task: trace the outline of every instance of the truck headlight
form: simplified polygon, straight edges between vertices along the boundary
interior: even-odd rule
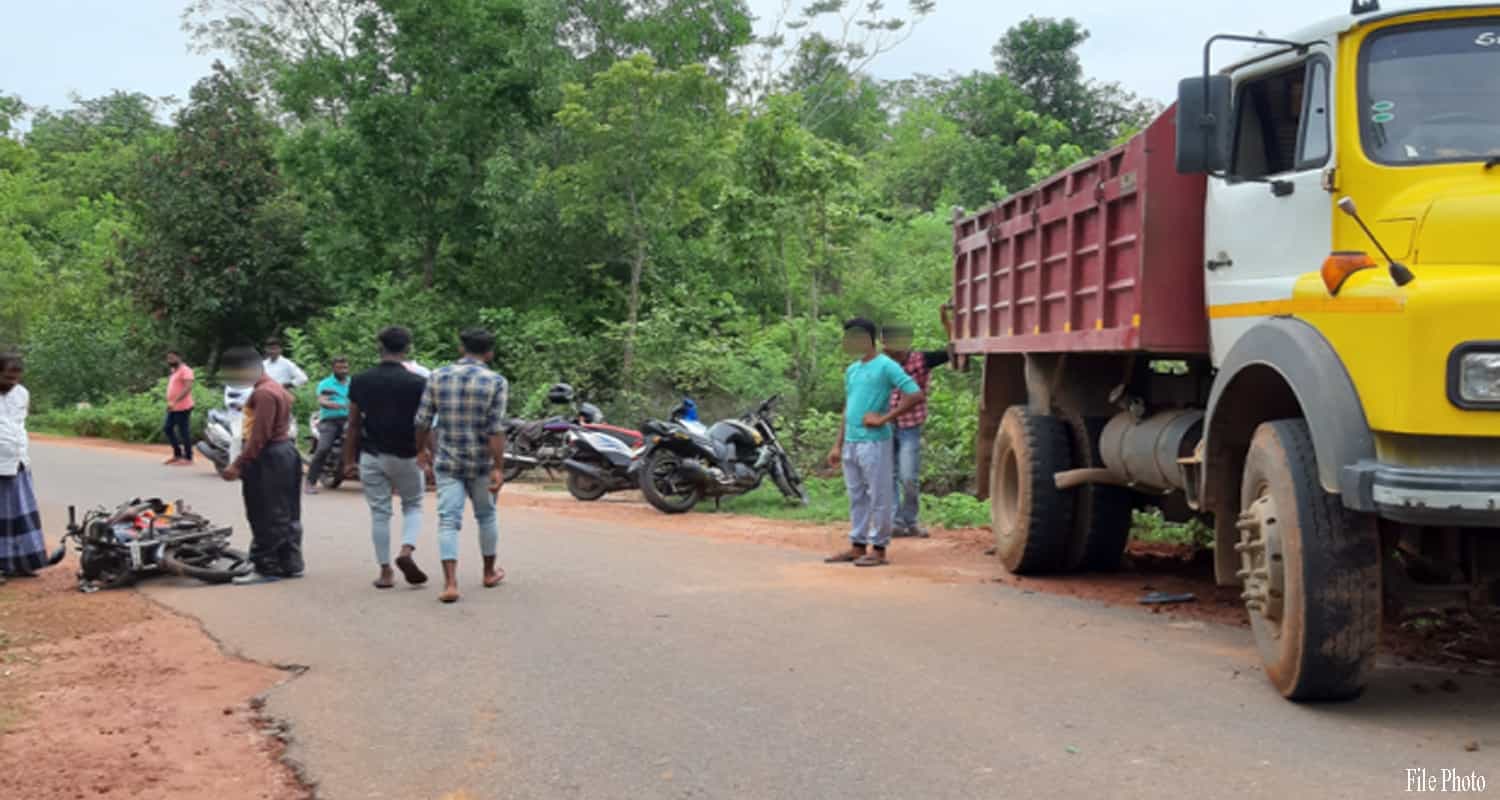
[[[1500,343],[1467,343],[1456,348],[1450,358],[1449,369],[1449,400],[1461,408],[1489,408],[1500,409]]]

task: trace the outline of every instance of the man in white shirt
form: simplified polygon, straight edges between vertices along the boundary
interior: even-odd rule
[[[0,584],[8,577],[29,577],[46,565],[45,543],[38,506],[31,481],[26,420],[29,409],[29,392],[20,383],[25,366],[19,354],[0,352]]]
[[[263,364],[265,374],[289,391],[302,386],[308,382],[308,378],[304,371],[296,364],[282,355],[282,342],[276,338],[266,340],[265,347],[265,357]]]

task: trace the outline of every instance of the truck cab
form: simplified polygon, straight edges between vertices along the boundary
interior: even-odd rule
[[[1331,699],[1357,696],[1374,661],[1383,615],[1419,598],[1423,605],[1500,605],[1500,92],[1500,5],[1492,3],[1381,4],[1357,0],[1345,13],[1277,38],[1223,34],[1204,43],[1201,74],[1182,81],[1177,104],[1130,142],[955,223],[956,349],[984,363],[979,469],[992,503],[997,550],[1008,568],[1022,573],[1110,567],[1119,557],[1130,507],[1170,498],[1212,524],[1219,583],[1240,587],[1268,679],[1288,699]],[[1228,42],[1252,45],[1244,56],[1216,69],[1213,56]]]

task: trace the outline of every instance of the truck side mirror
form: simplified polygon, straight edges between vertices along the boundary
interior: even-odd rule
[[[1176,123],[1176,171],[1181,174],[1196,174],[1222,172],[1228,170],[1231,123],[1231,81],[1227,75],[1207,75],[1202,77],[1186,78],[1179,83]]]

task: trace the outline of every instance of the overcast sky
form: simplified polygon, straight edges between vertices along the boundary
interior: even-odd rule
[[[1093,34],[1081,53],[1089,76],[1119,82],[1140,94],[1168,101],[1175,92],[1176,80],[1196,70],[1203,40],[1214,32],[1284,32],[1348,9],[1344,0],[1308,3],[1297,0],[1261,0],[1251,3],[1222,0],[1055,0],[1044,8],[994,0],[937,0],[937,9],[899,49],[884,56],[872,69],[881,78],[903,77],[915,73],[939,74],[991,67],[990,48],[1006,28],[1030,14],[1077,17]],[[190,86],[207,71],[213,57],[190,54],[179,22],[184,0],[0,0],[5,45],[0,48],[0,93],[18,94],[31,106],[66,107],[70,92],[90,98],[118,89],[184,98]],[[754,13],[772,18],[782,0],[749,0]],[[904,0],[886,0],[895,9]]]

